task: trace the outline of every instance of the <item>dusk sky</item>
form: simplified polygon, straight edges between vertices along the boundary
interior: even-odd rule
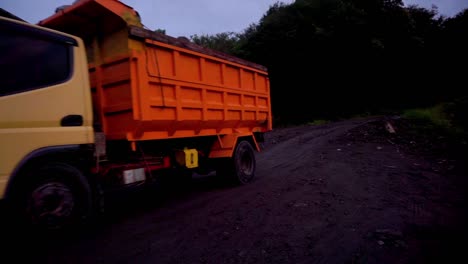
[[[188,37],[195,34],[213,34],[231,31],[236,32],[240,32],[246,28],[250,23],[257,23],[262,16],[276,0],[199,0],[195,1],[187,0],[123,0],[123,2],[138,11],[142,18],[143,24],[150,29],[165,29],[167,34],[175,37],[182,36]],[[0,7],[31,23],[36,23],[46,18],[54,13],[56,7],[73,3],[73,0],[44,0],[40,1],[22,0],[1,0]],[[430,8],[434,5],[438,7],[439,14],[450,17],[455,15],[459,12],[468,7],[468,0],[404,0],[405,5],[415,4],[423,7]],[[290,3],[295,0],[284,0],[279,2]]]

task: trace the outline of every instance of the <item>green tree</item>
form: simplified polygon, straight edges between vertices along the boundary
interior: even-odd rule
[[[158,29],[154,30],[154,32],[159,33],[165,35],[166,35],[166,30],[164,29]]]
[[[243,36],[247,41],[242,42],[240,50],[246,58],[265,65],[270,71],[272,90],[272,103],[275,116],[294,122],[301,122],[313,118],[327,118],[342,117],[364,112],[375,112],[384,108],[396,108],[408,106],[423,98],[428,101],[434,96],[427,96],[427,84],[431,79],[424,75],[430,68],[428,63],[434,56],[434,40],[444,19],[436,19],[437,10],[429,10],[413,6],[406,8],[401,0],[297,0],[291,4],[277,3],[271,6],[256,26],[250,27],[248,36]]]
[[[191,41],[195,43],[204,47],[212,49],[233,55],[237,55],[237,51],[239,48],[239,38],[237,33],[231,32],[224,32],[213,35],[203,34],[205,35],[197,35],[197,34],[190,36]]]
[[[270,75],[273,113],[274,117],[285,122],[297,123],[316,118],[326,118],[330,119],[365,113],[378,113],[410,107],[426,106],[441,100],[458,96],[450,87],[458,87],[453,80],[465,82],[462,76],[467,68],[458,66],[467,59],[467,21],[468,14],[466,10],[453,18],[446,18],[438,15],[437,8],[428,9],[417,6],[405,6],[401,0],[297,0],[290,4],[278,2],[270,6],[258,23],[252,24],[241,33],[226,32],[214,35],[191,36],[192,41],[203,46],[235,55],[267,66]]]

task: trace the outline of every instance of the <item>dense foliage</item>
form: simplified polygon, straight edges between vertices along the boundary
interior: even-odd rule
[[[468,50],[468,9],[451,18],[439,16],[436,7],[431,10],[415,6],[405,6],[401,0],[297,0],[291,4],[277,3],[271,6],[258,23],[251,25],[241,33],[222,33],[214,35],[192,36],[192,41],[210,48],[217,49],[267,66],[270,72],[273,113],[276,121],[283,123],[297,123],[319,118],[324,119],[335,119],[354,115],[386,113],[412,107],[424,107],[445,101],[466,102],[466,85]],[[466,109],[462,104],[455,107]]]

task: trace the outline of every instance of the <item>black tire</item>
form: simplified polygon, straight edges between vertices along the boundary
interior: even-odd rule
[[[50,234],[61,234],[82,226],[88,221],[92,214],[92,204],[91,189],[87,180],[81,172],[76,168],[64,163],[52,163],[41,166],[37,169],[28,171],[18,195],[14,201],[14,205],[20,219],[21,224],[33,231]]]
[[[253,148],[248,141],[240,141],[237,145],[233,153],[233,157],[228,159],[224,159],[218,164],[217,173],[219,175],[227,178],[231,182],[238,185],[243,185],[247,184],[252,181],[255,176],[256,164],[255,153]]]

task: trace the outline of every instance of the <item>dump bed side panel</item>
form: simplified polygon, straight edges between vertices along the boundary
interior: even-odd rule
[[[129,55],[105,57],[100,66],[90,65],[91,82],[95,108],[99,122],[108,139],[146,140],[252,132],[263,132],[271,129],[271,117],[269,91],[269,80],[266,72],[259,69],[180,47],[147,38],[129,39]]]
[[[134,89],[133,96],[138,97],[134,102],[134,118],[140,120],[138,130],[127,134],[128,140],[138,140],[222,134],[241,132],[259,132],[268,130],[270,117],[269,81],[266,73],[258,70],[203,54],[151,40],[145,38],[145,47],[143,52],[138,52],[133,59],[132,74],[138,77],[132,80]]]

